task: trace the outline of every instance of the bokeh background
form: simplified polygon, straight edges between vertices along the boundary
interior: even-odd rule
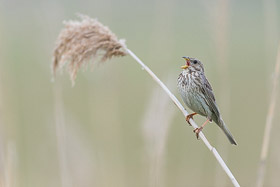
[[[106,0],[81,1],[71,0],[26,1],[14,0],[0,0],[0,182],[2,186],[46,187],[63,186],[131,187],[154,186],[162,187],[203,186],[231,186],[230,181],[215,159],[202,142],[197,140],[181,113],[159,87],[131,57],[116,58],[78,73],[76,83],[73,88],[67,72],[58,75],[53,83],[51,71],[52,54],[56,38],[63,27],[62,20],[78,19],[75,14],[82,13],[94,18],[106,25],[120,38],[125,38],[128,47],[133,51],[162,79],[181,101],[176,89],[177,78],[184,60],[180,57],[185,56],[198,57],[204,64],[206,74],[214,89],[217,101],[224,119],[239,145],[231,146],[222,132],[214,123],[207,126],[204,131],[211,144],[216,147],[241,185],[242,186],[255,186],[263,136],[270,98],[279,39],[280,1],[274,0],[260,0],[242,1],[220,0],[177,1],[159,0],[152,1]],[[277,100],[265,177],[265,186],[280,186],[279,105],[279,99]],[[196,116],[195,120],[199,125],[206,119]]]

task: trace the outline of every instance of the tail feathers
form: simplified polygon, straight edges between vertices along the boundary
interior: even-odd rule
[[[221,118],[219,125],[218,123],[219,126],[223,131],[225,133],[231,144],[237,145],[237,143],[232,135],[226,126],[223,120]]]

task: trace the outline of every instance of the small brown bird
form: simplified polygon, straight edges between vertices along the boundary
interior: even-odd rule
[[[190,109],[195,112],[186,116],[186,121],[190,124],[189,120],[195,115],[199,114],[206,117],[207,119],[200,128],[196,128],[194,131],[198,139],[199,133],[208,122],[213,120],[223,131],[225,133],[231,144],[237,145],[237,144],[230,132],[227,128],[222,118],[221,117],[220,112],[216,103],[212,88],[210,84],[206,78],[204,74],[204,68],[202,62],[197,59],[188,57],[183,57],[186,61],[186,65],[181,67],[183,70],[179,76],[178,81],[178,89],[181,96],[184,102]]]

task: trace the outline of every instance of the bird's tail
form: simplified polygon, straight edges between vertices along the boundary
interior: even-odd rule
[[[237,145],[237,144],[234,138],[226,126],[223,120],[221,119],[220,119],[218,124],[219,126],[223,131],[225,133],[231,144]]]

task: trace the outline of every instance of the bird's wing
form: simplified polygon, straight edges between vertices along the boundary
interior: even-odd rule
[[[206,101],[208,104],[210,108],[217,117],[218,120],[220,118],[220,114],[219,110],[215,101],[215,99],[212,88],[206,77],[203,74],[201,77],[201,81],[202,85],[201,88],[201,92],[205,95]]]

